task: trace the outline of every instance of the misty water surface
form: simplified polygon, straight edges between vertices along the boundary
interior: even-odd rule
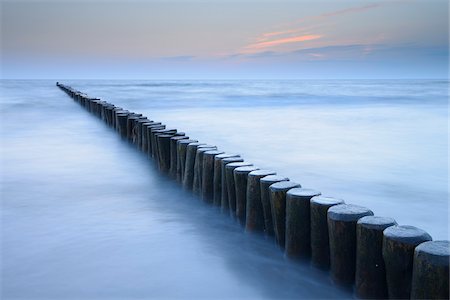
[[[121,139],[109,128],[77,105],[50,81],[2,81],[1,88],[1,180],[2,221],[1,272],[3,298],[164,298],[349,298],[351,294],[334,286],[327,275],[303,263],[290,263],[270,240],[244,233],[238,224],[180,189],[177,184],[159,174],[152,162]],[[288,81],[282,82],[262,81],[64,81],[76,88],[184,131],[193,138],[216,145],[222,150],[236,152],[259,167],[273,169],[307,187],[318,189],[325,195],[343,198],[349,203],[368,206],[378,215],[394,217],[400,224],[410,224],[426,229],[436,240],[448,237],[447,145],[447,83],[438,81]]]

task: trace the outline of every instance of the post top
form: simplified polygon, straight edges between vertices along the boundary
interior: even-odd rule
[[[273,191],[286,191],[293,188],[300,187],[301,187],[301,185],[295,182],[289,181],[278,181],[280,182],[273,183],[273,184],[269,186],[269,189]]]
[[[298,197],[303,198],[301,197],[309,198],[320,195],[322,193],[318,191],[313,189],[303,188],[299,187],[297,188],[293,188],[288,191],[287,194],[288,195],[295,197]]]
[[[258,169],[257,167],[251,166],[240,166],[242,167],[238,167],[235,169],[234,170],[235,173],[249,173]]]
[[[388,239],[408,244],[413,244],[411,245],[419,244],[423,242],[432,240],[431,236],[423,230],[413,226],[405,225],[395,225],[397,226],[392,226],[385,229],[383,233],[384,237]]]
[[[345,202],[344,200],[332,197],[324,196],[321,195],[313,197],[310,201],[312,203],[324,206],[331,206],[340,204],[344,204]]]
[[[270,183],[274,183],[284,181],[289,181],[289,178],[281,176],[282,175],[269,175],[260,179],[261,182]]]
[[[223,153],[218,155],[214,158],[216,159],[220,159],[232,157],[239,157],[239,154],[237,154]]]
[[[427,241],[422,243],[415,248],[415,257],[419,257],[424,258],[431,263],[437,265],[449,265],[450,249],[450,242],[447,240],[440,240],[438,241]]]
[[[231,169],[244,166],[252,166],[252,164],[250,163],[245,162],[241,161],[243,162],[232,162],[224,166],[228,169]]]
[[[262,176],[275,175],[276,173],[277,172],[265,169],[257,169],[259,170],[255,170],[249,173],[249,176]]]
[[[330,207],[327,214],[329,219],[338,221],[351,222],[356,221],[362,217],[366,216],[373,215],[373,212],[369,209],[361,206],[349,204],[341,204]]]
[[[243,158],[239,157],[230,157],[222,159],[222,162],[225,163],[241,162],[243,162]]]
[[[206,156],[213,155],[217,155],[223,153],[222,151],[218,150],[207,150],[209,151],[205,151],[204,154]]]
[[[394,219],[389,217],[373,216],[365,216],[358,220],[357,224],[360,226],[371,229],[374,229],[383,230],[390,226],[397,225],[397,223]]]

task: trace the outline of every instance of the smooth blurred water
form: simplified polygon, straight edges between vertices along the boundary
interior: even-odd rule
[[[2,298],[90,298],[349,298],[350,294],[332,285],[327,274],[318,271],[304,263],[290,263],[270,240],[246,234],[230,219],[181,190],[178,185],[159,174],[154,165],[98,120],[84,111],[50,81],[1,81],[1,88],[1,272]],[[91,81],[69,80],[63,83],[186,132],[190,137],[218,146],[221,150],[240,153],[244,158],[261,168],[270,168],[308,187],[318,189],[325,195],[343,198],[349,203],[367,206],[377,215],[394,217],[400,224],[415,225],[426,230],[436,239],[448,239],[448,81],[112,81]]]

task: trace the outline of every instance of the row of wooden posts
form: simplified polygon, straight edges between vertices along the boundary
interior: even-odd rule
[[[356,294],[360,298],[423,299],[449,299],[449,241],[433,241],[430,235],[416,227],[399,225],[391,218],[375,216],[371,210],[357,205],[345,204],[343,200],[323,196],[318,191],[303,188],[297,183],[272,171],[259,169],[236,154],[222,152],[214,146],[198,142],[175,129],[168,128],[163,124],[96,98],[91,97],[68,86],[57,83],[59,87],[90,112],[98,117],[154,160],[159,169],[177,181],[186,189],[192,191],[206,202],[218,207],[224,212],[237,219],[248,232],[259,232],[273,238],[289,258],[310,259],[315,266],[330,271],[334,282],[349,287],[354,286]]]

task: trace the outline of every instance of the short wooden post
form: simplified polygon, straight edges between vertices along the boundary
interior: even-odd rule
[[[388,292],[389,298],[402,299],[409,299],[411,294],[411,288],[414,251],[420,243],[433,240],[429,234],[422,230],[413,226],[403,225],[405,226],[391,226],[384,230],[383,243],[383,258],[385,263]]]
[[[322,269],[327,270],[330,265],[329,233],[328,231],[327,214],[329,208],[336,205],[344,204],[343,200],[330,197],[320,196],[316,196],[311,199],[310,204],[311,228],[311,254],[312,264]]]
[[[343,285],[350,286],[355,281],[356,253],[356,224],[359,219],[365,216],[373,215],[373,212],[367,208],[355,205],[345,204],[341,204],[330,207],[328,211],[328,223],[330,250],[330,259],[331,273],[332,277],[335,282]]]
[[[394,219],[390,218],[374,216],[367,216],[358,220],[356,233],[357,237],[356,268],[355,283],[356,293],[358,297],[368,299],[384,299],[388,297],[384,261],[382,255],[382,251],[383,231],[389,227],[397,224]]]
[[[275,238],[277,243],[281,248],[285,248],[285,239],[286,217],[286,194],[291,188],[301,187],[301,185],[297,183],[289,181],[280,181],[269,186],[270,194],[270,200],[272,216],[274,233],[275,233]]]
[[[226,182],[228,198],[229,210],[230,215],[234,218],[236,211],[236,191],[234,174],[234,170],[238,167],[248,166],[252,166],[252,164],[251,163],[243,162],[232,162],[225,165],[225,170]]]
[[[178,153],[177,149],[178,143],[176,143],[180,140],[187,139],[190,137],[184,135],[180,135],[178,136],[174,136],[170,138],[170,163],[169,174],[172,178],[176,179],[177,173],[177,167]]]
[[[271,175],[275,175],[276,172],[268,170],[254,170],[248,174],[248,178],[246,196],[247,200],[246,217],[246,230],[249,232],[264,232],[264,215],[261,198],[260,179],[266,176]]]
[[[176,180],[181,183],[182,183],[184,175],[185,169],[186,160],[187,148],[188,144],[193,143],[199,141],[192,139],[184,139],[177,141],[177,150],[178,154],[177,155]]]
[[[225,158],[235,157],[239,157],[239,155],[237,154],[223,153],[215,156],[214,159],[213,174],[214,172],[213,179],[213,204],[216,206],[221,206],[222,184],[222,180],[221,176],[222,172],[222,160]]]
[[[288,191],[286,195],[286,222],[285,243],[286,255],[291,258],[309,257],[311,253],[310,232],[311,228],[310,221],[310,201],[312,197],[320,195],[321,193],[315,190],[302,188],[293,188]]]
[[[194,166],[194,172],[193,185],[192,189],[194,194],[196,195],[200,195],[201,197],[202,183],[203,160],[204,152],[211,150],[217,150],[217,146],[207,145],[200,145],[197,149]]]
[[[289,181],[288,177],[284,177],[276,175],[270,175],[260,179],[261,199],[263,210],[264,215],[265,233],[268,236],[274,236],[274,227],[272,217],[272,212],[270,198],[270,192],[269,187],[273,184],[279,182],[285,181]]]
[[[194,142],[187,145],[186,160],[185,169],[183,181],[183,188],[188,190],[192,190],[193,184],[194,172],[195,162],[195,158],[198,146],[202,145],[206,145],[198,142]]]
[[[202,199],[209,203],[213,203],[214,185],[213,187],[214,179],[214,158],[218,155],[223,154],[223,151],[212,150],[204,152],[203,156],[202,177],[201,175],[202,182],[201,187],[202,185]]]
[[[230,213],[230,209],[228,192],[228,188],[226,174],[226,165],[230,163],[237,162],[243,162],[243,158],[239,157],[230,157],[226,158],[221,159],[221,211],[228,214]]]
[[[253,171],[257,170],[259,168],[252,166],[241,166],[243,167],[238,167],[234,169],[233,174],[234,172],[234,177],[236,196],[236,216],[241,225],[245,227],[246,219],[247,195],[248,174]]]
[[[411,299],[449,299],[449,271],[450,249],[450,241],[429,241],[421,244],[415,248],[413,270]]]

